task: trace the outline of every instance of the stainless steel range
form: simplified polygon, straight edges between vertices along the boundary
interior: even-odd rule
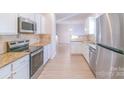
[[[7,43],[7,51],[10,52],[29,52],[30,54],[30,78],[34,75],[37,70],[43,65],[43,47],[34,47],[36,46],[29,47],[29,40],[23,40],[19,41],[11,41]]]

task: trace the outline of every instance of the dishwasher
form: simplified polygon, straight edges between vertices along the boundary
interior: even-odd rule
[[[93,73],[95,74],[96,72],[96,49],[92,48],[94,47],[89,46],[89,64]]]

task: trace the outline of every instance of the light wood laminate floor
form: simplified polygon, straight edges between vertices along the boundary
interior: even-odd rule
[[[78,55],[71,55],[70,52],[70,47],[69,45],[61,44],[57,47],[57,52],[56,57],[48,62],[48,64],[46,64],[46,65],[38,78],[39,79],[93,79],[95,78],[90,69],[88,66],[88,65],[83,57],[84,56]]]

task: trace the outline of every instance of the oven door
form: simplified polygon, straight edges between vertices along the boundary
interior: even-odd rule
[[[30,70],[30,76],[31,78],[34,74],[40,67],[43,63],[43,49],[42,48],[38,50],[32,53],[31,52],[31,57]]]

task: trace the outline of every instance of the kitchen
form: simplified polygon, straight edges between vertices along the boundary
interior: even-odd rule
[[[90,13],[54,13],[56,14],[48,13],[1,13],[0,16],[0,74],[0,78],[7,79],[29,79],[56,78],[60,79],[63,78],[67,78],[71,79],[73,78],[77,79],[80,78],[101,79],[124,78],[123,73],[124,52],[123,50],[124,46],[123,43],[120,43],[121,39],[123,42],[123,25],[124,15],[122,14]],[[118,71],[121,70],[121,74],[120,71]]]
[[[54,36],[55,26],[54,28],[55,23],[54,19],[54,14],[50,14],[30,13],[1,13],[0,16],[0,23],[1,25],[0,30],[1,28],[0,34],[1,42],[0,40],[1,45],[0,50],[0,62],[1,60],[0,67],[1,67],[0,72],[0,78],[7,78],[14,79],[22,78],[20,79],[36,78],[38,74],[41,71],[43,67],[48,61],[51,57],[51,60],[55,55],[56,51],[55,48],[56,48],[54,44],[55,44]],[[36,71],[37,71],[36,75],[34,75]],[[41,70],[38,72],[39,71],[36,70]],[[47,28],[46,26],[47,24]]]

